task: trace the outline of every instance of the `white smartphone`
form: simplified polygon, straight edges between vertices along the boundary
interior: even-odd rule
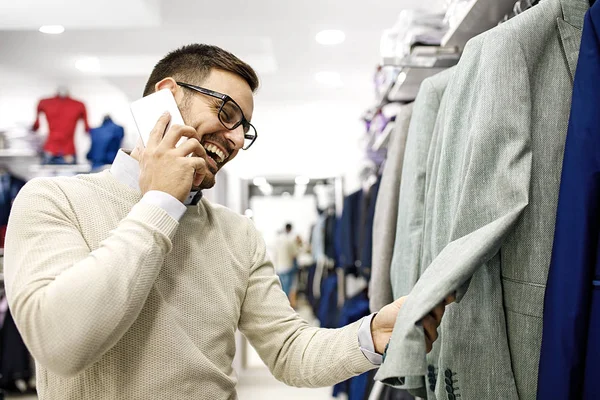
[[[150,134],[161,116],[167,111],[170,113],[171,119],[165,131],[166,132],[172,124],[181,125],[185,125],[182,117],[171,91],[167,89],[163,89],[140,99],[134,102],[130,105],[130,109],[136,124],[139,133],[145,146],[147,146]],[[187,137],[182,137],[177,144],[178,147],[187,140]]]

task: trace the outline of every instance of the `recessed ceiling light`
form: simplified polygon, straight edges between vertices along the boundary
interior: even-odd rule
[[[45,25],[39,28],[40,32],[48,34],[60,34],[64,32],[65,30],[64,26],[60,25]]]
[[[84,57],[76,61],[75,65],[77,69],[83,72],[99,72],[100,68],[100,63],[98,58],[96,57]]]
[[[343,31],[339,30],[323,30],[316,35],[316,40],[319,44],[326,45],[334,45],[341,44],[345,39],[345,35]]]
[[[338,72],[330,71],[322,71],[316,73],[315,76],[316,81],[324,85],[332,87],[340,87],[344,85],[342,81],[341,76]]]

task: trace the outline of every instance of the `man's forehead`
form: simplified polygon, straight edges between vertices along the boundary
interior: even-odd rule
[[[234,100],[242,107],[245,112],[252,112],[253,106],[253,93],[248,83],[243,78],[236,74],[231,72],[215,69],[213,69],[205,80],[203,86],[208,89],[221,93],[229,95]]]

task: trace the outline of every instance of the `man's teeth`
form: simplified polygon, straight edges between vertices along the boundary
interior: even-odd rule
[[[204,146],[205,150],[217,155],[219,157],[218,162],[220,163],[224,161],[225,159],[225,154],[219,149],[215,146],[211,144],[207,144],[205,145]]]

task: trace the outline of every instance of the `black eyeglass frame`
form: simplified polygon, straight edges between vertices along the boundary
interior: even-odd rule
[[[258,136],[257,130],[246,118],[241,108],[237,102],[229,96],[215,91],[198,86],[189,84],[182,82],[175,82],[180,86],[221,100],[222,102],[218,112],[218,116],[219,120],[224,127],[229,130],[234,130],[243,124],[244,128],[244,138],[251,141],[249,145],[242,147],[242,150],[248,150],[255,142]],[[239,122],[236,123],[230,128],[221,120],[221,111],[227,102],[231,102],[237,106],[241,112],[242,118]],[[255,135],[248,135],[249,127],[253,128]],[[248,126],[248,130],[246,130],[246,126]]]

